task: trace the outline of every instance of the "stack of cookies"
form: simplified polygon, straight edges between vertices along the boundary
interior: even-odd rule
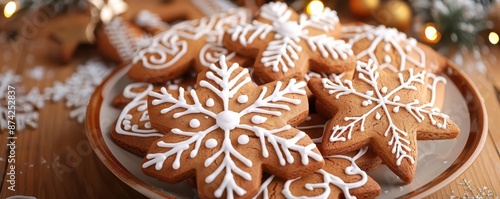
[[[373,198],[380,194],[380,186],[365,173],[384,163],[405,183],[413,182],[417,163],[417,140],[453,139],[458,136],[460,130],[448,116],[440,111],[443,101],[445,79],[437,74],[446,68],[446,60],[430,48],[391,28],[361,24],[341,24],[335,11],[327,9],[316,15],[298,14],[283,2],[264,4],[254,18],[247,10],[239,8],[201,18],[168,25],[158,20],[148,26],[150,36],[144,37],[143,30],[124,27],[128,38],[140,38],[129,57],[116,56],[120,50],[109,54],[130,65],[128,76],[132,81],[113,102],[114,107],[123,109],[111,131],[111,138],[124,149],[144,158],[142,165],[144,173],[167,183],[177,183],[188,179],[197,190],[200,198]]]

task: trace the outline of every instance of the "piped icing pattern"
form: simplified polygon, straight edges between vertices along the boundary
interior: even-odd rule
[[[297,72],[296,67],[307,67],[306,64],[302,65],[297,63],[306,63],[300,59],[309,59],[306,54],[311,52],[319,56],[310,56],[314,59],[320,58],[335,60],[345,60],[353,54],[351,47],[342,40],[338,40],[330,36],[339,22],[336,12],[327,8],[320,14],[309,16],[305,14],[298,15],[284,3],[280,2],[271,2],[261,7],[259,17],[250,23],[237,25],[227,31],[232,41],[237,42],[244,47],[257,48],[261,45],[263,41],[270,38],[265,49],[259,53],[256,62],[255,67],[270,67],[274,73],[288,73]]]
[[[124,89],[121,96],[117,96],[117,98],[125,98],[119,100],[121,101],[125,99],[130,100],[122,110],[118,118],[115,128],[115,132],[122,135],[142,137],[161,137],[164,135],[152,128],[147,108],[147,97],[149,92],[155,90],[155,86],[153,84],[144,82],[135,82],[127,85]],[[193,77],[184,77],[171,80],[166,82],[163,87],[169,90],[177,90],[182,87],[189,91],[194,87],[191,82]],[[133,118],[135,117],[140,117],[139,120]]]
[[[330,165],[328,161],[324,169],[319,170],[313,175],[319,175],[321,176],[320,180],[310,176],[305,176],[300,178],[289,180],[283,180],[276,178],[276,176],[272,175],[263,182],[258,194],[253,199],[261,198],[265,199],[276,198],[299,199],[319,199],[332,198],[339,197],[341,192],[345,198],[352,199],[357,198],[350,193],[351,188],[352,189],[363,187],[368,181],[369,177],[365,171],[361,170],[355,162],[368,152],[368,147],[363,147],[357,154],[352,157],[341,155],[328,156],[324,158],[334,161],[349,161],[350,165],[345,168],[340,168],[336,165]],[[291,185],[300,182],[306,182],[303,189],[311,191],[318,190],[323,190],[319,193],[316,193],[315,196],[301,195],[295,195],[292,190]],[[353,182],[347,182],[335,173],[342,172],[342,171],[351,176],[360,175],[360,180]]]
[[[228,0],[190,0],[195,6],[207,16],[213,15],[218,13],[237,8],[237,6],[230,1]]]
[[[356,89],[352,81],[346,79],[343,83],[338,77],[333,81],[326,79],[322,79],[323,86],[335,99],[339,99],[345,95],[355,95],[364,99],[360,105],[363,107],[368,107],[368,111],[364,114],[359,116],[345,116],[344,120],[350,122],[346,125],[337,125],[331,130],[333,131],[328,141],[332,142],[345,141],[352,138],[355,126],[360,122],[360,127],[359,131],[364,131],[365,127],[364,121],[373,114],[377,120],[381,120],[383,115],[390,122],[383,136],[392,136],[388,144],[393,148],[392,152],[396,158],[396,164],[400,166],[402,159],[407,158],[413,164],[415,157],[409,155],[410,150],[409,143],[413,141],[408,137],[408,133],[399,127],[400,124],[393,123],[391,119],[392,115],[401,111],[406,111],[410,113],[416,121],[421,122],[425,119],[430,119],[432,124],[436,127],[442,129],[446,128],[449,116],[432,107],[429,103],[423,104],[417,99],[410,102],[403,102],[398,92],[406,90],[412,90],[417,91],[416,84],[425,85],[425,71],[414,74],[412,68],[408,69],[410,75],[406,79],[402,73],[397,74],[401,85],[391,90],[386,87],[379,87],[379,80],[380,74],[377,70],[378,66],[369,59],[368,63],[358,62],[356,70],[358,73],[358,79],[371,86],[367,91],[360,91]],[[441,117],[442,121],[435,120]]]
[[[225,29],[236,24],[244,24],[248,19],[248,12],[244,9],[235,9],[222,13],[216,14],[196,20],[186,21],[173,25],[170,29],[151,38],[150,43],[146,46],[138,51],[133,59],[133,63],[142,62],[141,66],[146,69],[157,70],[165,69],[175,64],[184,57],[190,57],[187,59],[196,59],[202,66],[207,67],[212,63],[216,62],[218,57],[225,55],[229,58],[233,57],[234,53],[229,52],[226,48],[222,46],[221,39]],[[203,45],[189,45],[202,43]],[[201,48],[196,47],[201,46]]]
[[[107,36],[110,43],[116,50],[118,54],[122,60],[131,60],[134,56],[136,50],[141,47],[144,46],[148,39],[147,37],[139,37],[135,35],[128,29],[127,24],[128,22],[124,21],[121,17],[116,17],[109,22],[109,23],[104,26],[104,32]]]
[[[312,158],[314,162],[322,161],[322,157],[315,145],[304,132],[298,131],[281,119],[293,108],[297,109],[299,104],[307,102],[304,88],[306,82],[298,82],[294,79],[284,82],[278,81],[259,87],[254,86],[248,73],[248,69],[241,68],[238,64],[226,64],[226,59],[223,55],[218,62],[219,66],[212,64],[199,81],[198,88],[187,93],[181,87],[176,94],[163,89],[159,93],[153,92],[149,93],[151,100],[150,111],[158,111],[166,117],[154,118],[159,121],[171,118],[179,121],[171,124],[161,123],[171,129],[161,140],[157,142],[146,157],[143,167],[146,172],[163,173],[162,169],[174,169],[170,173],[174,175],[176,171],[186,171],[185,167],[197,169],[196,178],[202,178],[198,183],[199,191],[202,197],[214,197],[221,198],[224,194],[226,198],[240,197],[246,195],[248,189],[257,190],[253,183],[238,183],[237,179],[247,181],[260,182],[260,172],[255,173],[256,167],[260,167],[263,160],[248,158],[257,150],[243,150],[239,145],[254,144],[259,147],[261,159],[277,158],[277,167],[292,164],[297,167],[306,169]],[[182,124],[181,120],[191,120],[188,127],[183,127],[177,124]],[[209,171],[208,175],[200,173],[200,170]],[[237,110],[231,108],[234,104],[241,108]],[[272,120],[272,122],[261,125],[265,120]],[[257,96],[257,98],[243,97],[247,95]],[[183,165],[181,159],[188,161]],[[201,124],[197,120],[193,122],[192,118],[197,118]],[[171,140],[180,140],[171,144]],[[154,165],[154,169],[146,169]],[[207,193],[208,189],[215,192]],[[271,127],[267,124],[276,124]],[[207,184],[200,185],[202,181]],[[259,93],[247,93],[247,91]],[[298,161],[293,157],[299,157]],[[172,176],[161,176],[167,178]]]
[[[147,94],[154,89],[153,84],[143,83],[133,83],[126,86],[123,93],[123,97],[134,99],[126,105],[121,112],[118,118],[117,122],[115,126],[115,131],[119,134],[130,136],[143,137],[162,137],[163,135],[156,130],[152,128],[151,124],[149,120],[149,115],[147,109]],[[139,115],[135,114],[131,114],[131,112],[135,112],[139,113],[140,117],[139,122],[134,122],[133,117]],[[133,92],[134,88],[139,88],[137,87],[146,88],[140,92]]]
[[[403,71],[411,67],[417,70],[418,68],[423,69],[426,67],[426,56],[423,50],[417,46],[418,43],[416,39],[409,37],[404,33],[400,32],[396,29],[383,26],[360,25],[358,26],[342,26],[343,38],[350,39],[348,43],[352,45],[357,59],[365,62],[371,59],[382,69],[388,69],[393,72]],[[361,45],[361,42],[369,42],[369,46]],[[386,55],[376,55],[377,52],[382,52]],[[396,57],[393,57],[393,53]]]
[[[426,71],[414,72],[413,68],[394,74],[387,73],[379,70],[378,66],[369,59],[368,63],[358,61],[355,74],[353,80],[342,80],[338,77],[333,80],[325,78],[320,80],[314,79],[312,84],[321,85],[317,87],[310,87],[320,100],[330,100],[339,110],[327,126],[321,147],[323,151],[344,150],[354,143],[364,142],[373,147],[384,162],[392,170],[405,182],[409,182],[413,178],[415,166],[417,133],[449,134],[454,136],[458,135],[459,129],[453,121],[449,120],[449,116],[441,112],[431,104],[425,101],[425,95],[427,87],[426,78]],[[356,110],[344,108],[353,106],[360,106]],[[399,167],[411,168],[404,172]],[[369,138],[371,141],[362,141]]]
[[[164,22],[158,15],[148,10],[140,10],[135,19],[135,24],[143,28],[153,28],[166,30],[169,26],[168,23]]]

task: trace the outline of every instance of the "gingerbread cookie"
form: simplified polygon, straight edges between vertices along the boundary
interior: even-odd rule
[[[285,179],[291,179],[313,173],[324,165],[323,159],[316,146],[306,134],[292,127],[303,121],[307,116],[308,106],[304,88],[307,84],[293,79],[273,82],[262,86],[254,86],[246,68],[240,68],[238,64],[227,63],[222,55],[217,65],[213,64],[198,76],[197,88],[187,93],[181,87],[177,92],[168,91],[164,88],[159,92],[150,93],[148,100],[148,108],[152,125],[155,129],[165,133],[162,139],[151,146],[143,164],[143,172],[168,183],[174,183],[195,176],[200,198],[250,198],[256,194],[260,185],[263,170]]]
[[[367,174],[359,164],[368,164],[373,165],[373,161],[377,162],[377,157],[374,153],[369,153],[367,146],[358,152],[350,155],[337,155],[325,157],[326,166],[317,171],[312,175],[290,180],[283,180],[272,175],[264,181],[256,198],[261,198],[266,199],[271,198],[275,199],[310,198],[326,198],[330,199],[339,198],[373,198],[381,193],[381,187],[370,177]]]
[[[324,72],[328,74],[334,74],[353,70],[355,62],[355,58],[350,46],[342,40],[337,40],[341,35],[341,27],[336,12],[327,8],[320,14],[314,15],[298,14],[282,2],[271,2],[261,7],[260,12],[256,19],[250,23],[237,25],[226,32],[223,39],[224,45],[229,49],[247,57],[256,57],[254,65],[255,74],[267,82],[298,76],[302,77],[310,70],[318,72]]]
[[[298,129],[306,133],[313,141],[315,144],[321,143],[323,135],[325,124],[327,123],[328,119],[316,113],[310,113],[304,122],[303,122],[296,127]]]
[[[108,24],[104,24],[98,31],[96,36],[97,42],[96,42],[98,51],[105,57],[117,63],[123,63],[124,61],[128,61],[132,59],[136,50],[142,46],[147,44],[148,37],[140,28],[135,25],[124,20],[120,17],[113,18]]]
[[[428,46],[418,42],[413,38],[408,38],[405,33],[400,32],[394,28],[389,28],[382,25],[374,26],[364,24],[362,25],[357,24],[355,25],[347,25],[342,28],[344,38],[348,39],[356,56],[357,60],[366,61],[371,58],[382,69],[386,69],[395,72],[406,70],[410,68],[426,70],[433,73],[438,74],[447,66],[447,62],[445,58]]]
[[[445,93],[447,81],[445,77],[431,73],[427,73],[428,82],[427,87],[428,88],[427,93],[427,101],[433,106],[437,108],[441,109],[444,103]]]
[[[324,155],[343,153],[355,150],[365,146],[370,146],[388,167],[406,183],[411,183],[415,172],[417,152],[417,137],[431,139],[438,137],[454,138],[458,136],[460,129],[447,115],[425,102],[426,78],[426,71],[415,72],[413,68],[394,74],[379,70],[377,65],[369,59],[368,63],[358,61],[355,74],[353,80],[346,80],[342,81],[338,78],[331,80],[325,78],[321,79],[313,79],[309,81],[309,87],[316,97],[326,108],[335,107],[336,114],[326,126],[322,143],[320,148]]]
[[[124,89],[123,96],[134,99],[126,105],[123,109],[115,123],[114,128],[111,128],[111,132],[110,134],[113,141],[122,148],[137,155],[144,156],[151,145],[154,141],[162,137],[164,133],[161,133],[152,128],[147,108],[147,94],[155,88],[152,84],[144,83],[134,83],[129,85]]]
[[[236,59],[234,54],[222,46],[221,38],[225,29],[234,25],[246,23],[249,17],[249,13],[244,9],[237,9],[226,12],[213,15],[209,17],[205,17],[198,20],[186,21],[176,24],[166,31],[153,37],[148,45],[138,51],[133,60],[133,65],[128,74],[131,79],[138,81],[161,83],[178,77],[185,73],[193,60],[196,71],[200,71],[207,67],[212,63],[215,63],[220,55],[227,55],[227,57],[241,63],[242,60]]]

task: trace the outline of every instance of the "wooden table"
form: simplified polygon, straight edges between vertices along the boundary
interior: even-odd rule
[[[15,195],[33,196],[37,198],[142,198],[143,196],[117,179],[100,161],[92,151],[84,132],[84,126],[69,118],[69,110],[61,103],[47,102],[45,108],[39,110],[40,117],[38,129],[30,129],[17,133],[16,148],[16,192],[8,190],[8,184],[4,178],[0,183],[1,187],[0,199]],[[69,19],[62,17],[54,17],[45,25],[37,28],[37,33],[27,39],[27,42],[15,43],[0,43],[0,72],[10,69],[21,75],[24,81],[18,85],[28,88],[35,86],[42,89],[52,85],[56,81],[64,81],[74,72],[77,65],[90,56],[95,56],[95,50],[91,45],[79,49],[73,61],[65,65],[61,65],[58,61],[53,50],[58,47],[55,43],[47,39],[50,30],[55,24],[68,23]],[[487,70],[482,73],[472,68],[466,68],[467,72],[475,83],[483,96],[488,110],[490,131],[484,149],[471,167],[453,182],[430,196],[430,198],[448,198],[454,190],[456,195],[463,195],[464,187],[459,185],[464,179],[471,180],[471,185],[485,186],[500,193],[500,106],[494,88],[500,89],[500,49],[496,47],[491,47],[489,54],[483,54],[482,58],[485,62]],[[53,74],[50,78],[35,80],[27,77],[26,73],[36,66],[42,66]],[[6,179],[7,151],[4,147],[0,152],[0,174]],[[0,146],[5,147],[7,142],[7,134],[4,130],[0,135]],[[475,58],[469,53],[465,53],[464,62],[470,62]]]

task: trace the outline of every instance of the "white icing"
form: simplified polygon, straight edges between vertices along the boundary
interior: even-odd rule
[[[115,130],[118,134],[131,136],[142,137],[161,137],[164,135],[157,132],[155,129],[151,128],[151,124],[149,122],[149,117],[147,113],[147,100],[145,100],[147,93],[153,90],[153,85],[146,83],[133,83],[126,86],[123,93],[124,97],[134,99],[126,105],[121,112],[118,118],[117,122],[115,126]],[[146,122],[146,124],[142,127],[137,124],[132,124],[133,115],[129,114],[132,111],[138,111],[143,113],[139,121],[142,122]],[[131,90],[134,88],[140,88],[138,87],[145,88],[142,92],[136,93]]]
[[[156,27],[164,29],[168,28],[168,24],[163,21],[162,20],[157,14],[153,13],[148,10],[140,10],[138,14],[135,19],[135,24],[136,24],[141,27]]]
[[[267,119],[267,118],[262,116],[256,115],[251,118],[251,122],[255,124],[260,124],[264,123]]]
[[[368,175],[354,162],[367,153],[368,148],[366,147],[358,151],[358,153],[353,157],[351,157],[342,155],[328,156],[324,158],[337,159],[344,159],[350,161],[351,165],[345,168],[344,171],[347,175],[354,176],[361,176],[360,180],[353,182],[346,182],[341,178],[323,169],[321,169],[315,172],[323,177],[321,182],[313,183],[306,183],[303,187],[307,190],[319,189],[323,191],[320,195],[314,196],[297,196],[293,194],[291,188],[290,189],[291,184],[297,181],[306,181],[310,178],[306,177],[283,181],[284,185],[282,190],[270,189],[269,185],[273,182],[278,183],[282,183],[283,180],[277,179],[273,174],[263,182],[257,194],[253,199],[259,198],[260,195],[264,199],[270,199],[270,195],[274,195],[281,193],[284,198],[291,199],[321,199],[330,198],[332,193],[331,185],[335,186],[341,190],[345,198],[354,199],[357,197],[351,195],[350,190],[364,186],[368,180]],[[274,191],[274,194],[269,192]]]
[[[326,8],[323,13],[311,16],[302,14],[297,21],[289,20],[293,13],[284,2],[271,2],[261,7],[259,16],[263,19],[271,21],[273,24],[268,24],[255,20],[251,23],[243,25],[237,25],[228,30],[233,41],[237,41],[244,46],[251,45],[256,39],[263,40],[269,35],[274,35],[271,41],[267,45],[266,49],[262,53],[262,57],[260,61],[264,67],[272,67],[272,71],[277,72],[287,72],[289,68],[293,68],[303,53],[303,46],[308,46],[314,52],[318,52],[323,58],[338,59],[347,59],[348,56],[353,55],[351,45],[347,44],[342,40],[337,40],[326,35],[327,31],[332,31],[339,21],[336,12]],[[323,34],[315,35],[309,35],[309,28],[317,29],[323,31]]]
[[[191,119],[189,123],[189,126],[192,128],[198,128],[200,125],[201,124],[199,120],[197,119]]]
[[[208,100],[207,98],[206,105],[208,107],[212,107],[216,104],[215,103],[213,98],[209,98]]]
[[[191,0],[191,2],[207,16],[213,15],[218,13],[237,8],[237,6],[230,1],[228,0]]]
[[[386,92],[387,94],[388,88],[384,86],[384,87],[381,88],[381,93],[385,94]]]
[[[240,135],[238,138],[238,142],[240,145],[244,145],[248,144],[250,140],[248,136],[249,135],[242,134],[244,135]]]
[[[442,76],[439,76],[432,73],[427,73],[427,76],[429,80],[429,85],[428,83],[427,87],[431,92],[431,98],[429,104],[432,104],[430,105],[434,106],[436,98],[437,92],[436,94],[438,84],[445,84],[447,83],[446,79]]]
[[[230,52],[222,46],[222,37],[226,28],[237,24],[243,24],[248,21],[249,13],[244,9],[233,9],[223,13],[219,13],[196,20],[184,21],[172,26],[170,29],[151,38],[149,43],[138,50],[133,59],[133,63],[141,62],[143,66],[148,69],[160,70],[170,67],[183,57],[193,55],[187,51],[198,51],[198,59],[203,66],[208,67],[211,63],[215,63],[220,55],[226,55],[230,58],[236,55]],[[201,49],[196,49],[188,44],[193,42],[198,43],[199,40],[206,42]]]
[[[205,146],[210,149],[214,148],[218,145],[218,141],[217,140],[213,138],[209,138],[205,143]]]
[[[322,82],[324,87],[330,95],[335,94],[335,98],[338,99],[342,96],[347,95],[356,95],[366,100],[361,104],[364,106],[372,102],[376,104],[372,107],[370,107],[368,111],[360,116],[345,116],[344,121],[353,121],[345,125],[337,125],[332,128],[332,133],[329,141],[333,142],[344,141],[351,139],[354,128],[360,122],[360,131],[364,131],[365,118],[375,112],[382,111],[384,114],[383,118],[388,119],[388,126],[383,136],[392,136],[388,144],[393,147],[392,153],[396,155],[396,164],[400,165],[402,160],[406,158],[413,164],[415,157],[409,153],[412,149],[408,146],[411,142],[408,138],[408,133],[399,128],[398,124],[393,124],[392,115],[389,111],[391,106],[393,112],[398,112],[401,108],[411,114],[417,122],[421,122],[426,118],[430,119],[432,124],[438,128],[446,128],[447,119],[450,117],[445,114],[441,113],[428,103],[420,105],[418,99],[408,103],[404,102],[400,102],[400,97],[396,94],[400,91],[411,90],[417,90],[416,84],[426,84],[426,72],[424,71],[414,74],[413,68],[408,68],[409,76],[405,79],[401,73],[398,74],[400,85],[388,93],[378,92],[378,84],[379,74],[377,65],[373,64],[373,60],[369,60],[368,63],[357,61],[356,71],[360,74],[359,79],[370,86],[376,92],[374,96],[370,96],[364,93],[357,91],[355,87],[351,81],[347,80],[343,83],[339,78],[332,80],[324,78]],[[438,123],[435,118],[442,118],[443,123]],[[374,116],[378,119],[378,115]]]
[[[107,36],[110,43],[116,50],[122,60],[131,60],[134,56],[136,50],[141,47],[139,44],[140,38],[132,34],[132,31],[129,30],[125,21],[120,17],[116,17],[107,24],[104,28],[104,32]]]
[[[366,57],[373,60],[379,67],[383,69],[387,68],[394,72],[403,71],[409,68],[405,66],[409,63],[413,64],[418,67],[423,68],[425,67],[425,53],[417,45],[417,41],[413,38],[408,38],[405,33],[400,32],[394,28],[389,28],[382,25],[376,27],[369,25],[365,25],[361,26],[346,26],[342,28],[343,33],[343,38],[349,39],[349,44],[354,46],[358,42],[367,39],[373,41],[368,47],[359,52],[356,52],[356,57],[358,60]],[[379,63],[376,54],[375,56],[375,51],[379,45],[383,45],[384,52],[390,53],[391,49],[394,49],[395,53],[399,57],[399,65],[393,65],[398,63],[391,63],[392,60],[388,54],[383,59],[384,63]],[[406,52],[410,52],[415,51],[418,56],[417,58],[412,57],[407,55]]]
[[[247,101],[248,103],[248,95],[240,95],[237,99],[238,102],[242,104],[246,103]]]
[[[154,165],[156,170],[162,170],[166,159],[174,158],[171,168],[178,170],[181,166],[181,159],[182,153],[194,146],[189,154],[190,158],[195,158],[198,154],[201,142],[208,134],[216,132],[223,133],[224,137],[221,141],[220,148],[209,157],[205,159],[204,166],[208,167],[218,160],[223,160],[217,163],[217,168],[205,178],[205,183],[210,184],[219,176],[223,175],[223,181],[219,184],[214,193],[215,197],[221,197],[224,192],[228,198],[245,195],[247,191],[236,182],[234,176],[236,175],[247,181],[252,181],[252,176],[246,170],[252,169],[253,162],[242,154],[232,145],[231,132],[236,128],[246,130],[241,132],[252,134],[252,140],[261,144],[262,157],[269,158],[268,144],[272,146],[281,165],[295,163],[292,153],[298,155],[302,164],[307,165],[311,158],[317,161],[321,161],[323,156],[313,151],[316,147],[312,142],[306,146],[298,145],[299,140],[309,139],[304,132],[298,132],[291,138],[284,138],[276,135],[293,128],[287,124],[281,127],[261,127],[244,123],[239,119],[249,114],[274,116],[279,117],[282,113],[291,110],[290,105],[297,105],[303,102],[296,95],[305,96],[305,82],[297,82],[294,78],[285,83],[279,81],[271,85],[259,87],[260,93],[258,98],[241,111],[237,112],[230,110],[230,103],[232,98],[241,94],[239,90],[244,86],[254,86],[245,68],[236,72],[239,68],[238,64],[227,65],[225,56],[221,56],[219,63],[220,68],[214,64],[210,65],[209,70],[205,73],[207,79],[199,81],[199,86],[209,90],[220,98],[223,110],[217,113],[205,108],[198,97],[196,90],[191,90],[187,96],[192,99],[193,104],[189,104],[185,98],[185,92],[183,88],[179,88],[179,99],[174,98],[165,88],[160,89],[160,93],[152,92],[148,95],[152,98],[152,105],[169,105],[161,110],[162,115],[177,110],[173,115],[174,118],[188,117],[192,114],[202,114],[215,120],[215,124],[207,128],[191,132],[176,128],[171,129],[172,134],[188,138],[186,140],[175,143],[168,143],[164,141],[157,142],[155,146],[165,150],[160,152],[147,154],[146,161],[142,166],[146,168]],[[268,95],[267,86],[272,87],[272,92]],[[242,162],[242,167],[236,165],[235,161]],[[244,144],[246,138],[241,138]],[[213,146],[212,142],[209,146]]]

